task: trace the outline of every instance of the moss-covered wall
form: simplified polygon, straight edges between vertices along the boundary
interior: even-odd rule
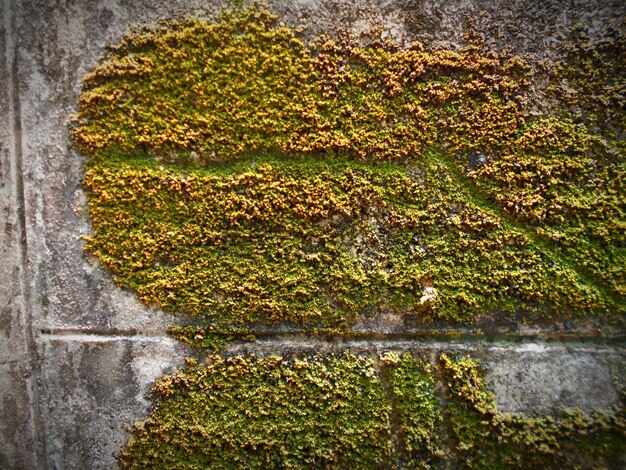
[[[414,354],[392,352],[355,355],[345,352],[322,356],[285,357],[271,356],[256,358],[242,355],[226,358],[209,355],[204,366],[190,360],[185,370],[159,380],[154,389],[158,403],[145,423],[138,423],[120,461],[124,468],[455,468],[620,468],[625,432],[624,409],[616,408],[588,415],[576,410],[562,410],[558,416],[531,417],[498,413],[493,396],[484,382],[478,362],[468,356],[440,353],[434,365]]]
[[[230,340],[254,340],[255,324],[278,324],[309,334],[350,336],[355,319],[392,313],[416,318],[428,329],[478,326],[478,318],[491,317],[494,323],[546,327],[565,320],[610,331],[623,329],[625,299],[623,114],[624,80],[622,37],[591,44],[582,36],[561,51],[560,61],[548,63],[486,47],[478,34],[469,32],[461,49],[432,48],[427,44],[396,45],[372,29],[366,44],[349,34],[330,35],[306,43],[262,6],[228,10],[215,22],[193,19],[167,21],[128,35],[86,78],[71,133],[78,148],[89,156],[85,179],[93,228],[85,247],[114,273],[117,284],[133,289],[142,301],[179,315],[183,324],[170,330],[176,337],[200,348],[220,348]],[[393,353],[363,357],[346,353],[337,357],[254,358],[209,356],[205,367],[190,361],[187,369],[156,383],[157,405],[146,422],[137,426],[120,462],[126,467],[395,467],[408,468],[446,465],[556,468],[598,460],[603,465],[617,464],[624,435],[622,410],[592,416],[570,411],[557,418],[500,415],[473,359],[440,354],[436,364]]]
[[[90,193],[90,213],[94,226],[86,248],[115,273],[117,282],[136,291],[143,301],[196,318],[205,330],[177,329],[188,340],[243,331],[256,322],[291,323],[300,329],[322,333],[346,332],[357,315],[373,316],[391,311],[441,325],[474,325],[478,317],[491,316],[501,323],[550,324],[565,318],[606,327],[622,324],[624,308],[624,174],[622,128],[623,69],[620,40],[589,45],[580,37],[559,63],[546,64],[486,49],[477,36],[469,35],[462,50],[432,49],[417,43],[405,48],[373,36],[365,47],[349,36],[328,37],[306,44],[262,7],[251,7],[224,13],[219,21],[177,20],[135,33],[110,50],[108,57],[87,76],[72,134],[79,148],[91,157],[84,182]]]
[[[0,468],[114,468],[118,466],[213,466],[420,467],[621,467],[623,435],[624,329],[623,5],[618,0],[394,1],[337,0],[321,2],[269,0],[269,8],[234,9],[220,1],[176,0],[165,2],[19,0],[5,3],[0,30],[2,49],[0,109],[8,115],[7,141],[1,143],[0,187],[7,198],[0,248],[6,255],[0,300],[0,349],[7,352],[0,361]],[[185,355],[196,357],[177,372]],[[583,411],[566,410],[558,405],[583,406]]]

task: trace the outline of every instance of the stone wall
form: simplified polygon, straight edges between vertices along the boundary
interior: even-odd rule
[[[177,369],[192,352],[164,332],[174,321],[169,315],[142,305],[132,293],[114,286],[110,275],[83,254],[81,235],[89,233],[85,194],[81,185],[81,169],[85,159],[72,148],[66,129],[79,97],[82,76],[96,65],[107,44],[115,43],[133,27],[178,15],[214,16],[227,2],[200,0],[151,1],[147,0],[71,0],[60,2],[45,0],[4,0],[1,5],[0,40],[0,204],[2,211],[0,241],[0,468],[115,468],[116,456],[127,437],[127,426],[145,417],[150,405],[148,393],[153,381],[165,372]],[[360,31],[374,20],[380,21],[394,40],[417,39],[438,45],[457,45],[468,28],[479,30],[492,46],[547,56],[578,22],[599,38],[624,25],[624,2],[584,0],[465,0],[460,2],[397,0],[288,0],[268,1],[269,8],[291,25],[306,25],[311,36],[334,27]],[[471,351],[489,365],[489,380],[495,392],[499,408],[504,411],[549,411],[558,405],[595,409],[618,403],[620,383],[624,383],[624,345],[621,337],[599,338],[588,332],[521,331],[515,334],[464,340],[427,338],[412,331],[413,340],[404,339],[402,325],[394,327],[394,335],[384,336],[394,324],[392,320],[374,339],[355,342],[337,340],[339,345],[355,348],[420,348],[425,351],[458,350]],[[285,349],[324,349],[326,341],[269,333],[254,343],[231,346],[231,350],[280,352]]]

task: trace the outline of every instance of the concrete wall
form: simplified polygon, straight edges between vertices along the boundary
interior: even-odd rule
[[[43,462],[42,442],[37,432],[41,428],[36,371],[37,367],[37,354],[32,323],[32,310],[28,285],[30,277],[28,270],[28,241],[26,235],[26,208],[23,166],[21,119],[17,81],[16,13],[11,10],[9,2],[4,2],[0,28],[0,49],[2,56],[0,63],[0,80],[2,84],[0,92],[0,206],[2,214],[0,230],[0,324],[0,437],[0,468],[10,468],[13,464],[29,468],[38,468]]]
[[[79,96],[81,78],[101,57],[106,44],[114,43],[134,26],[177,15],[213,16],[226,2],[199,0],[172,0],[165,2],[145,0],[1,0],[0,31],[0,294],[0,468],[115,468],[115,455],[127,438],[126,427],[145,416],[149,408],[148,392],[153,379],[180,366],[190,351],[163,333],[174,321],[167,315],[141,305],[132,294],[113,286],[110,275],[83,255],[81,236],[89,232],[85,195],[81,186],[81,166],[85,159],[71,147],[66,128]],[[437,0],[270,0],[269,6],[290,24],[306,24],[311,36],[334,26],[362,30],[371,19],[379,19],[396,40],[416,39],[451,44],[459,43],[464,30],[472,26],[489,37],[494,45],[547,55],[578,21],[600,36],[612,28],[623,28],[623,1],[563,0],[467,0],[456,2]],[[354,347],[384,347],[388,348],[459,349],[471,351],[491,366],[490,379],[503,411],[549,411],[556,403],[590,409],[617,403],[624,378],[624,344],[619,341],[580,340],[576,335],[566,341],[539,341],[531,334],[499,337],[498,342],[445,342],[423,339],[408,342],[389,338],[344,345]],[[323,342],[270,335],[254,344],[234,347],[247,350],[316,349],[325,347]]]

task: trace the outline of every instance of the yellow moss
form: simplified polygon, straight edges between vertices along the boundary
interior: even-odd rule
[[[308,46],[265,9],[252,7],[228,12],[216,23],[190,19],[168,22],[127,37],[86,79],[72,135],[79,148],[91,157],[86,176],[93,230],[86,247],[114,272],[119,283],[137,291],[141,299],[175,312],[184,311],[200,320],[199,330],[178,330],[180,336],[238,335],[255,321],[288,322],[309,331],[344,331],[359,314],[389,311],[418,315],[425,320],[471,323],[486,313],[501,322],[551,320],[585,315],[606,324],[621,320],[624,309],[624,162],[614,156],[619,137],[595,132],[594,122],[576,123],[566,104],[551,116],[537,117],[528,112],[529,84],[538,68],[514,55],[486,50],[478,38],[470,37],[462,50],[427,50],[417,44],[404,50],[382,40],[361,48],[351,40],[325,37]]]
[[[467,468],[571,468],[593,464],[603,468],[613,468],[619,464],[625,429],[623,408],[588,414],[564,409],[559,416],[532,417],[498,413],[477,360],[443,354],[436,369],[412,354],[387,353],[376,359],[346,352],[336,355],[256,358],[244,356],[231,357],[209,356],[204,366],[189,360],[186,369],[158,380],[153,391],[157,403],[145,422],[136,424],[121,457],[122,468],[174,468],[195,469],[240,467],[251,468],[439,468],[446,465]],[[437,389],[444,390],[443,397],[437,396]]]

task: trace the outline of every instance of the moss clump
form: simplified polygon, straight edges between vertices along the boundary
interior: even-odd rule
[[[121,460],[123,468],[356,468],[378,468],[389,461],[389,403],[371,359],[346,354],[335,357],[287,361],[275,356],[259,359],[240,357],[225,359],[211,356],[209,366],[200,366],[190,361],[186,371],[161,379],[153,389],[160,402],[145,423],[137,425]]]
[[[391,391],[390,395],[394,413],[391,418],[397,420],[396,453],[396,468],[428,468],[440,466],[445,453],[442,446],[444,438],[442,404],[440,398],[435,395],[436,381],[430,365],[426,362],[407,353],[400,355],[394,351],[380,357],[380,362],[384,376]]]
[[[307,47],[291,29],[278,25],[275,17],[263,8],[252,7],[224,13],[219,21],[212,23],[191,19],[166,22],[126,38],[120,45],[110,49],[107,59],[85,78],[73,138],[87,155],[141,155],[148,153],[164,161],[203,166],[215,162],[234,161],[244,154],[270,150],[284,154],[347,155],[366,160],[404,161],[415,156],[426,145],[446,145],[458,149],[470,146],[487,151],[502,141],[508,141],[524,121],[520,106],[526,90],[528,66],[517,57],[483,50],[477,38],[468,38],[469,46],[462,51],[440,50],[429,53],[419,43],[408,49],[400,49],[391,42],[378,41],[361,48],[349,38],[338,40],[325,37]]]
[[[209,356],[206,366],[189,361],[186,370],[159,380],[153,389],[157,403],[146,422],[136,424],[131,439],[122,454],[121,463],[124,468],[366,468],[439,468],[449,466],[468,468],[616,468],[623,451],[625,428],[623,409],[587,414],[575,411],[562,411],[560,416],[532,418],[522,414],[510,415],[497,412],[493,395],[487,388],[477,361],[467,357],[453,357],[442,353],[436,369],[412,354],[387,353],[379,357],[357,356],[346,352],[338,355],[308,356],[288,359],[272,356],[266,358]]]
[[[249,164],[216,170],[162,169],[141,161],[104,162],[88,170],[86,179],[91,191],[90,213],[97,222],[86,247],[115,272],[119,283],[135,290],[143,301],[156,304],[170,311],[185,311],[213,329],[198,333],[202,340],[208,334],[245,327],[257,321],[290,322],[308,331],[335,332],[345,330],[360,312],[386,309],[433,319],[469,323],[477,312],[514,312],[522,307],[539,310],[543,316],[558,315],[565,304],[578,314],[606,309],[606,301],[600,292],[580,282],[575,270],[552,263],[551,253],[538,249],[532,238],[477,201],[434,156],[413,171],[421,171],[421,182],[408,174],[406,168],[391,166],[368,167],[351,163],[297,162],[257,156],[253,170]],[[437,296],[424,300],[433,284]]]
[[[86,247],[114,272],[119,283],[136,290],[141,298],[171,311],[191,313],[201,326],[177,329],[177,335],[200,345],[244,331],[256,321],[288,322],[308,331],[344,332],[357,315],[390,310],[448,322],[472,324],[479,315],[492,315],[500,320],[529,322],[585,317],[605,324],[623,320],[626,259],[622,236],[625,224],[623,148],[616,133],[598,131],[597,119],[606,114],[588,114],[583,122],[568,100],[556,101],[550,115],[531,114],[530,83],[541,70],[516,56],[486,50],[476,37],[468,37],[465,49],[428,51],[420,43],[404,50],[384,40],[362,47],[350,39],[323,38],[307,46],[263,8],[252,7],[226,13],[215,23],[189,19],[167,22],[128,37],[86,78],[72,137],[90,159],[84,184],[89,188],[93,232]],[[622,115],[613,106],[620,87],[606,104],[614,121]],[[570,68],[555,67],[552,75],[569,76]],[[586,79],[571,82],[583,91]],[[621,68],[613,80],[623,83]]]

